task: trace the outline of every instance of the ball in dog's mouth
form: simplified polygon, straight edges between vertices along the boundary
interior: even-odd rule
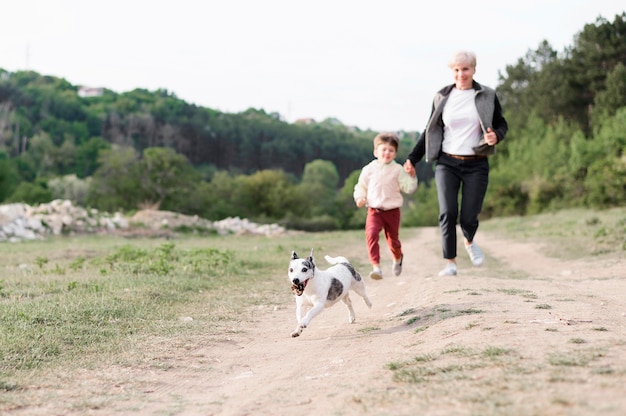
[[[303,294],[305,286],[305,284],[304,283],[294,284],[296,283],[292,284],[291,289],[297,296],[301,296]]]

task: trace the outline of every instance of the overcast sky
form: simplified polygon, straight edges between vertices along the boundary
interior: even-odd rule
[[[142,87],[152,91],[163,88],[190,103],[227,112],[241,112],[251,107],[279,113],[288,121],[310,117],[318,121],[332,116],[344,124],[377,130],[423,130],[435,91],[453,81],[447,61],[459,48],[475,51],[478,58],[476,81],[495,88],[500,73],[546,39],[559,52],[572,45],[576,34],[601,16],[611,22],[626,9],[622,0],[535,0],[513,1],[491,0],[460,1],[368,0],[196,0],[165,1],[161,0],[0,0],[2,19],[0,27],[0,68],[13,72],[26,69],[63,78],[72,84],[107,88],[119,93]]]

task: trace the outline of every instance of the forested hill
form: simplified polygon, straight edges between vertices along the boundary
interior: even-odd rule
[[[139,89],[119,94],[106,89],[84,90],[67,80],[29,71],[8,72],[0,69],[0,202],[47,202],[52,198],[67,199],[101,209],[133,209],[148,205],[213,219],[236,215],[269,221],[325,217],[321,222],[337,227],[359,226],[363,215],[356,213],[350,194],[359,169],[372,158],[372,140],[377,132],[358,130],[333,119],[285,123],[278,114],[257,109],[231,114],[189,104],[165,90],[150,91]],[[491,161],[491,175],[483,216],[533,213],[570,206],[609,207],[626,203],[626,12],[610,20],[600,17],[573,35],[573,45],[557,52],[546,40],[504,70],[496,87],[510,130]],[[432,166],[421,163],[417,173],[423,186],[409,200],[402,219],[409,225],[434,224],[437,218],[436,197],[428,179],[432,177]],[[402,138],[399,161],[411,150],[417,132],[400,132]]]
[[[93,175],[97,160],[85,160],[78,166],[68,161],[75,160],[67,152],[73,151],[88,158],[99,141],[136,149],[140,154],[148,147],[168,147],[183,155],[195,166],[209,166],[217,170],[231,170],[246,173],[267,169],[280,169],[300,177],[306,164],[316,159],[324,159],[334,163],[343,179],[371,158],[372,140],[376,133],[348,127],[333,119],[317,122],[309,120],[292,124],[282,121],[279,114],[252,109],[237,114],[225,113],[187,103],[165,90],[150,91],[139,89],[119,94],[106,89],[92,89],[87,92],[65,80],[28,71],[11,73],[2,70],[0,87],[2,123],[0,131],[0,144],[10,157],[17,157],[40,146],[49,146],[66,151],[53,152],[49,155],[52,171],[45,174],[62,174],[75,173],[80,177]]]

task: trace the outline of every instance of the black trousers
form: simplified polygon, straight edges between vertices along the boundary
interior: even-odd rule
[[[471,243],[479,226],[478,216],[481,211],[488,184],[489,168],[489,163],[487,158],[472,160],[461,160],[442,154],[437,161],[435,172],[435,179],[437,188],[439,208],[439,222],[441,231],[443,255],[444,259],[454,259],[457,255],[457,241],[456,226],[458,218],[463,235]],[[461,194],[460,212],[459,216],[459,190]]]

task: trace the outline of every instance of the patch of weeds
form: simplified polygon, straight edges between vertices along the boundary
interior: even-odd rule
[[[595,225],[599,225],[601,222],[599,218],[597,217],[590,217],[592,218],[588,218],[585,222],[587,223],[585,224],[591,226]]]
[[[419,333],[424,331],[428,329],[430,327],[428,326],[423,326],[416,328],[414,331],[414,333]]]
[[[573,338],[569,340],[570,343],[577,344],[583,344],[587,341],[581,338]]]
[[[442,308],[437,310],[437,311],[441,313],[440,317],[442,320],[456,317],[466,315],[468,315],[484,313],[484,311],[482,310],[470,308],[471,309],[466,309],[455,311],[454,311],[450,309]]]
[[[546,328],[545,331],[550,332],[557,332],[559,331],[555,328]]]
[[[482,351],[482,356],[491,358],[505,355],[509,355],[512,351],[512,350],[506,348],[496,347],[488,347]]]
[[[426,355],[422,355],[414,357],[414,360],[417,362],[429,362],[434,360],[435,358],[430,354],[424,354]]]
[[[483,295],[481,293],[477,292],[469,292],[468,295],[477,296]]]
[[[443,350],[442,349],[442,354],[451,354],[459,356],[466,356],[470,354],[471,352],[468,348],[458,345],[455,345],[447,347]]]
[[[399,317],[410,315],[416,312],[417,311],[413,308],[411,308],[409,309],[404,311],[397,316],[401,316]]]
[[[55,264],[55,267],[50,271],[53,273],[59,275],[65,275],[66,271],[65,269],[61,267],[57,264]]]
[[[518,321],[505,320],[504,323],[507,324],[518,324]]]
[[[535,309],[552,309],[552,307],[550,305],[546,304],[537,304],[535,307]]]
[[[216,235],[218,234],[217,230],[198,225],[178,225],[180,226],[174,227],[173,231],[183,234],[209,235]]]
[[[78,257],[72,261],[69,266],[70,270],[71,270],[75,272],[82,268],[85,262],[85,258],[83,257]]]
[[[469,378],[464,372],[464,367],[459,365],[450,365],[443,367],[426,367],[404,368],[395,372],[393,377],[394,381],[417,384],[435,381],[444,381],[448,382],[452,380],[461,380]]]
[[[604,237],[608,235],[607,231],[606,231],[605,227],[600,227],[594,234],[594,238]]]
[[[570,408],[575,404],[570,401],[564,398],[554,398],[552,401],[554,404],[562,406],[565,408]]]
[[[448,294],[452,293],[456,293],[468,291],[471,289],[456,289],[454,290],[444,291],[444,293]]]
[[[416,322],[420,320],[420,318],[419,316],[415,316],[411,318],[406,322],[407,325],[411,325]]]
[[[615,371],[609,367],[605,366],[597,368],[596,368],[591,371],[592,374],[601,375],[611,375],[615,373]]]
[[[479,309],[469,308],[471,309],[466,309],[457,311],[457,315],[454,316],[466,315],[479,314],[484,313],[484,311]]]
[[[228,271],[228,266],[232,264],[233,256],[231,251],[212,248],[191,249],[186,251],[177,249],[173,243],[169,242],[149,251],[129,245],[124,246],[106,257],[105,262],[110,266],[110,271],[127,272],[136,275],[149,274],[164,276],[176,271],[182,274],[213,275],[225,275]]]
[[[49,259],[45,257],[41,256],[37,256],[35,260],[35,262],[40,269],[44,269],[43,268],[49,261]]]
[[[604,327],[595,327],[591,329],[594,331],[604,332],[608,332],[608,329]]]
[[[367,328],[362,328],[357,331],[364,333],[369,333],[380,330],[380,327],[365,327]]]
[[[391,362],[386,365],[386,368],[393,371],[399,370],[405,366],[405,364],[397,362]]]
[[[470,324],[466,325],[465,329],[469,330],[475,327],[479,326],[479,324],[475,323],[468,323]]]
[[[456,381],[467,380],[471,377],[472,370],[482,368],[499,368],[506,363],[495,358],[510,355],[513,351],[509,349],[495,346],[489,347],[480,352],[471,350],[459,345],[453,345],[442,350],[438,355],[428,354],[417,356],[412,360],[401,362],[393,362],[387,365],[388,369],[394,372],[393,380],[397,382],[416,384],[427,383],[445,384]],[[452,354],[456,356],[455,362],[441,366],[437,366],[437,358],[447,354]]]
[[[513,295],[518,295],[524,298],[531,299],[537,299],[537,295],[532,292],[527,290],[517,289],[512,288],[510,289],[498,289],[498,291],[506,294]]]
[[[7,392],[11,391],[16,390],[18,386],[16,384],[0,380],[0,391],[4,391]]]
[[[588,355],[582,353],[574,352],[567,353],[561,352],[557,352],[549,354],[548,359],[549,364],[554,366],[575,367],[583,367],[589,364],[591,357]]]

